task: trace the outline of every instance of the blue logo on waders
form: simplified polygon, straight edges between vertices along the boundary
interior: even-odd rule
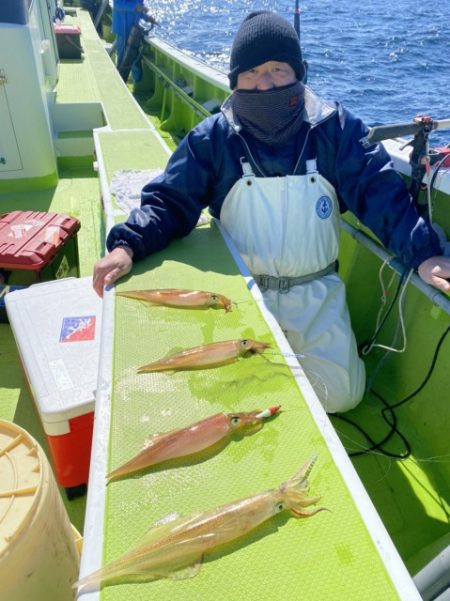
[[[329,197],[325,196],[321,196],[316,203],[315,209],[317,214],[320,219],[325,219],[329,218],[332,213],[333,207],[332,201]]]

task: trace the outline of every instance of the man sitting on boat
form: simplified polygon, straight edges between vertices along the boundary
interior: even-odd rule
[[[292,348],[302,355],[301,363],[327,412],[346,411],[356,406],[362,398],[365,385],[365,367],[359,357],[346,302],[344,284],[335,270],[339,246],[340,213],[350,210],[408,267],[416,269],[425,281],[449,292],[450,259],[443,258],[438,238],[428,223],[420,216],[402,180],[392,167],[389,155],[380,144],[363,144],[368,128],[337,102],[327,103],[302,83],[305,73],[298,36],[291,24],[273,12],[261,11],[250,14],[241,24],[232,46],[229,77],[232,94],[223,105],[221,113],[205,119],[186,136],[170,159],[164,173],[143,187],[140,208],[132,211],[126,223],[114,226],[106,239],[109,253],[97,263],[94,270],[94,289],[102,296],[104,285],[110,285],[131,270],[132,263],[167,246],[172,239],[186,236],[195,226],[202,210],[206,207],[226,228],[262,291],[265,303],[281,325]]]

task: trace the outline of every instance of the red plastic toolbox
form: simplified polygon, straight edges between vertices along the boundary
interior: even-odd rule
[[[37,281],[41,279],[41,271],[53,261],[70,239],[74,239],[76,246],[76,234],[80,228],[80,223],[78,219],[63,214],[29,211],[14,211],[0,216],[0,267],[6,270],[22,270],[35,272]],[[78,264],[78,256],[75,260]]]
[[[54,28],[57,44],[58,52],[60,59],[80,59],[81,57],[82,49],[80,39],[81,30],[78,26],[65,24],[54,24]]]

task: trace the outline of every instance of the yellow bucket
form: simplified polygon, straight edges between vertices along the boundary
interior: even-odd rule
[[[0,420],[0,601],[72,601],[75,597],[75,590],[71,587],[78,577],[79,558],[73,530],[64,506],[51,468],[41,447],[25,430],[12,423]]]

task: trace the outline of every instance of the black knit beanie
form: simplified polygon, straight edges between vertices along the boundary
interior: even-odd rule
[[[238,74],[269,61],[276,61],[288,63],[293,69],[299,81],[303,79],[305,73],[299,40],[296,31],[290,23],[275,13],[268,11],[251,12],[242,23],[237,32],[231,49],[229,78],[231,90],[236,87]]]

